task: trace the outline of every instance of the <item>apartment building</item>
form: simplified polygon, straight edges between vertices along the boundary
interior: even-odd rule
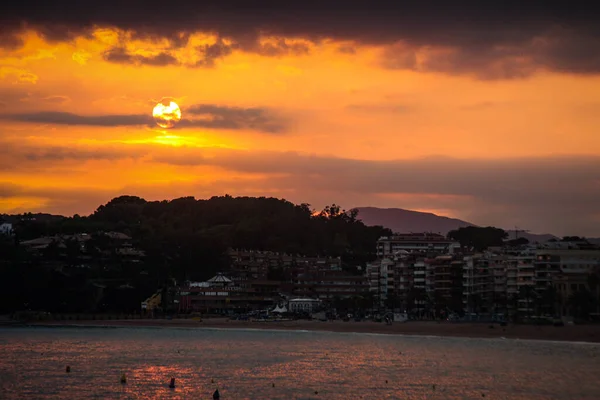
[[[600,250],[594,249],[545,249],[537,252],[535,261],[536,267],[536,290],[541,297],[543,292],[552,286],[556,293],[556,303],[551,311],[554,311],[569,317],[573,316],[572,308],[569,303],[572,296],[583,291],[588,292],[595,296],[600,296],[600,285],[593,282],[592,276],[600,274]],[[600,313],[597,308],[594,313]]]
[[[290,281],[294,274],[305,273],[314,270],[330,270],[341,271],[341,259],[338,257],[313,257],[280,253],[267,251],[239,250],[231,250],[227,253],[231,260],[230,270],[226,273],[234,280],[238,282],[257,280],[266,280],[270,277]],[[273,271],[282,272],[282,275],[277,276]]]
[[[468,313],[491,312],[491,307],[493,287],[493,275],[490,266],[490,260],[488,254],[478,254],[471,256],[464,257],[463,272],[463,310]]]
[[[294,274],[291,282],[282,282],[280,286],[280,291],[290,297],[300,297],[318,299],[326,302],[330,302],[336,299],[341,299],[361,296],[369,291],[369,282],[366,276],[360,275],[351,275],[342,271],[332,270],[315,270],[308,273]]]
[[[432,233],[403,233],[388,237],[381,237],[377,242],[377,255],[380,259],[388,257],[392,257],[401,251],[414,252],[445,254],[450,254],[460,247],[459,243],[448,239],[443,235]]]
[[[433,298],[435,303],[436,311],[444,314],[457,312],[463,307],[463,270],[464,262],[463,257],[459,256],[445,255],[447,256],[438,256],[432,259],[427,259],[426,264],[427,274],[429,278],[429,293],[433,292]]]

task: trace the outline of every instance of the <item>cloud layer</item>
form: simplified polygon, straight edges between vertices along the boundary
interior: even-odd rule
[[[365,2],[246,2],[241,0],[215,1],[179,1],[175,7],[164,7],[163,2],[134,0],[123,2],[111,0],[84,3],[74,0],[65,0],[49,3],[33,0],[11,2],[0,17],[0,46],[19,46],[19,33],[25,28],[35,29],[49,40],[70,40],[79,35],[89,35],[96,27],[110,27],[133,33],[136,38],[154,39],[165,38],[175,47],[187,45],[191,33],[199,32],[214,33],[229,40],[227,44],[221,40],[198,50],[204,55],[195,66],[212,66],[216,60],[238,49],[269,55],[307,52],[309,48],[301,44],[291,44],[282,39],[278,42],[261,44],[259,37],[302,38],[318,44],[324,38],[360,44],[389,46],[381,62],[386,67],[455,73],[473,73],[483,78],[505,78],[525,76],[540,68],[563,72],[588,74],[600,72],[600,59],[596,49],[600,47],[600,27],[597,10],[565,3],[532,0],[525,3],[516,1],[484,2],[468,0],[449,2],[442,0],[395,2],[384,0]],[[118,47],[105,52],[106,61],[159,66],[179,63],[167,49],[154,56],[134,55]]]
[[[50,148],[30,147],[12,147],[4,145],[0,155],[7,165],[18,165],[23,168],[73,162],[108,160],[112,162],[130,158],[142,160],[150,165],[161,164],[184,170],[192,168],[217,167],[241,176],[235,183],[229,180],[194,184],[189,182],[178,188],[170,187],[169,193],[209,196],[228,192],[235,195],[276,195],[298,202],[307,201],[319,206],[332,202],[342,203],[346,207],[364,205],[393,206],[416,209],[442,210],[477,224],[490,224],[507,228],[517,225],[533,231],[566,234],[600,235],[598,205],[600,201],[600,157],[575,157],[521,158],[502,160],[466,160],[436,157],[415,160],[371,161],[304,155],[291,152],[255,152],[210,148],[165,148],[147,145],[112,147],[54,147]],[[144,187],[143,194],[162,199],[166,189],[153,185]],[[16,192],[15,185],[0,186],[5,195]],[[128,187],[128,193],[139,189]]]
[[[286,124],[284,119],[275,115],[274,111],[264,108],[257,107],[247,108],[222,106],[207,104],[197,104],[183,110],[184,114],[192,115],[192,118],[184,118],[175,127],[196,127],[212,129],[241,130],[246,129],[260,131],[268,133],[280,133],[285,130]],[[144,114],[117,115],[80,115],[67,112],[43,111],[36,112],[9,114],[0,114],[0,120],[18,122],[75,126],[79,125],[108,127],[125,126],[139,126],[144,125],[155,126],[152,116]],[[53,98],[50,102],[58,100]]]

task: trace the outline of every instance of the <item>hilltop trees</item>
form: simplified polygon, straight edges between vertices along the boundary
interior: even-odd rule
[[[288,201],[274,198],[231,197],[227,195],[206,200],[197,200],[192,197],[185,197],[167,201],[147,201],[137,196],[120,196],[99,207],[93,214],[87,217],[59,218],[41,221],[26,219],[14,226],[21,238],[31,238],[43,235],[70,234],[82,232],[119,231],[133,237],[133,245],[146,251],[146,267],[149,273],[160,281],[170,278],[180,279],[205,279],[228,266],[229,261],[225,253],[228,248],[278,251],[292,254],[341,256],[345,269],[352,270],[375,257],[375,242],[381,236],[388,235],[392,232],[382,227],[368,227],[358,220],[356,210],[346,211],[334,203],[317,213],[307,204],[296,205]],[[99,242],[92,247],[101,247]]]
[[[482,251],[491,246],[503,246],[503,240],[507,238],[508,234],[504,230],[493,227],[481,227],[469,226],[450,231],[447,236],[452,239],[459,241],[462,246],[471,247],[478,251]]]
[[[16,234],[14,238],[0,238],[0,271],[3,275],[0,287],[9,298],[0,308],[4,311],[27,309],[56,312],[117,311],[129,312],[138,308],[140,300],[148,296],[161,286],[167,287],[175,280],[205,280],[229,266],[228,249],[268,250],[294,254],[341,257],[343,269],[358,273],[358,267],[375,258],[376,241],[381,236],[390,235],[392,231],[379,227],[368,227],[358,220],[356,211],[347,212],[334,204],[317,213],[307,204],[296,205],[281,199],[222,196],[204,200],[187,197],[166,201],[147,201],[137,196],[120,196],[99,207],[91,216],[75,216],[71,218],[38,214],[11,216]],[[132,238],[127,245],[144,251],[146,256],[132,263],[118,253],[121,247],[101,232],[119,231]],[[73,238],[57,239],[36,253],[28,252],[20,242],[44,236],[70,235],[84,232],[90,235],[82,245]],[[275,270],[270,273],[272,279],[285,278],[285,270]]]

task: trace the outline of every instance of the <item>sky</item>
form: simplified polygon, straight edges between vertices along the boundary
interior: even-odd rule
[[[207,198],[218,195],[279,197],[319,209],[334,202],[347,209],[360,206],[397,207],[459,218],[480,225],[563,235],[600,236],[600,20],[596,11],[571,4],[571,8],[546,2],[502,2],[502,7],[475,1],[367,2],[180,1],[169,6],[163,1],[22,1],[10,3],[0,16],[0,213],[39,212],[87,215],[114,197],[125,194],[156,200],[189,196]],[[172,99],[181,107],[182,119],[173,129],[161,129],[152,119],[152,108],[163,99]]]

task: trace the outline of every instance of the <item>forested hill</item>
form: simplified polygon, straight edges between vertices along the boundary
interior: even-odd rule
[[[293,254],[341,256],[348,265],[359,265],[374,258],[376,240],[381,236],[391,234],[390,230],[378,226],[366,227],[357,217],[356,211],[346,212],[335,205],[329,206],[317,214],[306,204],[296,205],[290,202],[274,198],[231,197],[227,196],[201,200],[188,197],[165,201],[149,201],[133,196],[121,196],[99,207],[92,215],[85,217],[78,216],[45,220],[22,218],[14,225],[19,241],[49,235],[104,231],[117,231],[125,233],[133,237],[135,244],[147,253],[147,262],[169,265],[176,276],[207,275],[226,262],[223,258],[224,250],[230,248],[280,251]]]

